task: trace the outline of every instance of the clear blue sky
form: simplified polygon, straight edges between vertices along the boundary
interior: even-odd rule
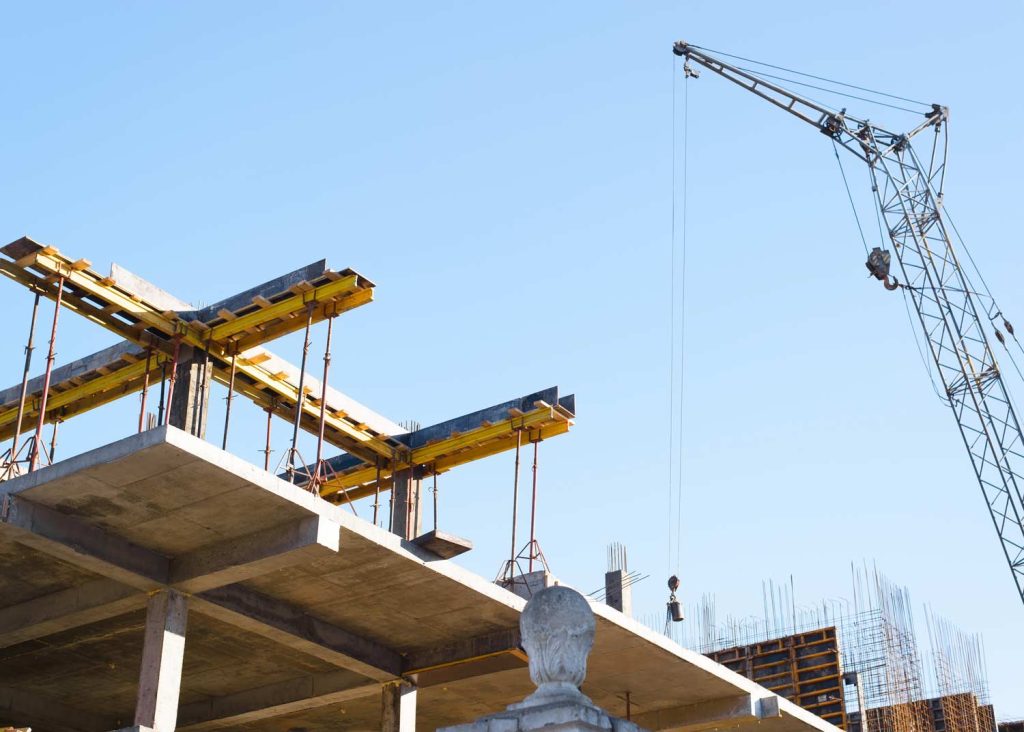
[[[946,202],[1005,309],[1024,328],[1020,234],[1009,226],[1020,203],[1019,50],[1024,18],[1020,3],[867,2],[854,7],[824,3],[543,3],[514,5],[433,3],[8,3],[0,6],[2,217],[5,241],[27,234],[104,268],[114,260],[193,302],[210,302],[317,258],[355,268],[378,283],[377,301],[339,321],[333,384],[392,418],[431,423],[554,384],[578,394],[578,427],[542,448],[540,540],[556,575],[588,591],[601,585],[607,542],[625,542],[632,567],[653,576],[636,588],[638,613],[660,612],[668,571],[681,573],[685,601],[715,592],[720,612],[758,613],[762,578],[795,579],[798,603],[849,594],[849,560],[876,559],[887,574],[962,627],[984,632],[997,714],[1022,717],[1023,612],[950,413],[932,394],[900,299],[865,278],[863,253],[830,148],[824,137],[708,73],[690,87],[684,534],[681,567],[668,554],[667,498],[672,42],[678,38],[952,107]],[[442,476],[442,527],[477,542],[463,563],[484,575],[495,575],[506,552],[512,470],[507,455]],[[71,454],[131,433],[137,401],[131,399],[65,424],[60,452]],[[31,298],[11,283],[0,288],[10,338],[0,368],[3,385],[17,382]],[[96,327],[65,316],[58,361],[81,356],[116,340]],[[261,415],[253,408],[235,422],[233,450],[257,462]],[[299,341],[290,337],[273,348],[297,361]],[[849,162],[852,183],[864,201],[866,176]]]

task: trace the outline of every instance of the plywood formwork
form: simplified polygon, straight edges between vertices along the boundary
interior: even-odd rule
[[[98,732],[131,725],[146,625],[147,597],[170,590],[188,597],[189,615],[176,724],[183,730],[379,729],[382,686],[400,680],[418,684],[418,730],[469,721],[522,698],[533,689],[518,642],[518,619],[523,599],[244,461],[179,430],[162,426],[0,484],[0,643],[0,724],[30,725],[38,732]],[[583,692],[614,714],[624,715],[628,692],[634,720],[654,730],[696,730],[757,724],[761,732],[827,732],[834,727],[747,679],[597,603],[597,635]]]

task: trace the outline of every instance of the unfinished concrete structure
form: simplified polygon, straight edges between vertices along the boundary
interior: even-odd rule
[[[446,560],[470,545],[436,530],[420,534],[421,479],[460,464],[567,432],[575,403],[552,388],[427,428],[407,431],[327,386],[328,351],[320,383],[304,372],[308,345],[298,370],[262,348],[263,342],[309,326],[370,300],[372,283],[352,271],[332,272],[321,262],[201,310],[185,310],[185,304],[123,271],[101,278],[89,265],[23,238],[1,250],[0,273],[57,302],[45,375],[8,390],[0,402],[0,432],[14,438],[0,490],[0,725],[30,726],[37,732],[137,730],[424,730],[471,721],[521,698],[531,689],[517,624],[525,599]],[[606,607],[596,604],[597,635],[584,692],[604,708],[652,730],[693,730],[757,723],[782,732],[833,728],[804,710]],[[230,406],[219,448],[205,440],[209,381],[214,379],[275,415],[300,428],[318,435],[316,464],[302,465],[292,453],[282,475],[226,453]],[[146,419],[144,396],[136,434],[58,463],[43,438],[42,428],[159,382],[162,388],[156,427]],[[127,341],[58,370],[52,367],[57,313],[63,304],[120,335]],[[372,521],[348,514],[347,503],[374,498]],[[344,454],[322,459],[324,444],[344,449]],[[379,511],[381,491],[392,491],[389,511]]]
[[[0,529],[0,553],[5,568],[0,585],[0,722],[46,730],[104,731],[134,725],[161,730],[414,729],[426,730],[465,722],[505,707],[531,690],[517,627],[524,599],[255,466],[174,427],[162,426],[0,484],[4,509]],[[776,730],[834,729],[819,718],[601,604],[593,604],[598,629],[584,692],[602,707],[651,729],[694,729],[759,722]]]

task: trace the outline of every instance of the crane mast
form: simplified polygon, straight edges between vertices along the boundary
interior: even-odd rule
[[[947,402],[955,417],[1020,596],[1024,603],[1024,501],[1024,436],[988,339],[981,312],[993,323],[1001,314],[993,301],[979,309],[980,297],[958,261],[943,213],[943,185],[945,172],[947,107],[934,105],[919,125],[907,133],[892,132],[863,119],[836,112],[747,71],[708,55],[705,50],[682,41],[675,43],[672,51],[688,61],[683,70],[689,77],[698,75],[688,64],[692,61],[718,74],[811,125],[868,165],[873,191],[903,276],[903,283],[888,283],[889,253],[876,249],[869,258],[868,269],[890,289],[902,287],[909,293]],[[927,155],[920,158],[910,141],[926,130],[934,131]],[[1002,342],[1003,334],[993,325],[995,336]],[[1002,325],[1012,334],[1012,327],[1004,320]]]

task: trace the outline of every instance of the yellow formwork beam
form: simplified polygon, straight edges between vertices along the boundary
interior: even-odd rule
[[[64,305],[132,342],[170,354],[175,339],[210,353],[225,365],[213,365],[213,378],[226,385],[229,381],[228,364],[232,354],[237,353],[235,390],[284,416],[292,416],[298,396],[298,384],[259,365],[262,350],[254,348],[257,344],[304,328],[312,304],[312,319],[314,323],[371,301],[373,284],[356,273],[342,274],[335,280],[317,287],[301,289],[264,307],[211,327],[197,321],[187,322],[172,311],[165,311],[90,269],[86,260],[71,260],[52,247],[44,247],[24,238],[21,243],[39,248],[14,262],[0,261],[0,273],[53,300],[56,296],[55,279],[65,278]],[[325,419],[331,443],[364,459],[388,458],[396,446],[384,436],[378,435],[353,419],[328,412]],[[303,427],[316,433],[319,423],[319,405],[302,399]],[[66,398],[69,404],[77,396],[93,396],[76,387],[69,390]]]
[[[0,273],[52,300],[56,299],[56,279],[65,278],[64,306],[140,346],[155,349],[150,372],[151,380],[170,357],[175,340],[211,353],[212,378],[225,385],[229,382],[230,359],[235,355],[235,391],[285,419],[294,419],[295,403],[301,399],[301,428],[317,433],[320,416],[319,402],[298,394],[298,386],[287,372],[273,371],[274,358],[258,345],[303,328],[311,312],[314,323],[372,301],[373,284],[355,273],[337,273],[337,278],[322,285],[293,288],[291,294],[254,302],[259,308],[238,314],[224,313],[215,325],[183,320],[176,312],[164,310],[91,270],[86,260],[70,260],[51,247],[42,247],[27,239],[17,242],[40,247],[15,261],[0,261]],[[515,448],[518,438],[525,445],[568,432],[573,416],[559,406],[538,402],[531,411],[510,413],[508,418],[411,449],[389,436],[377,433],[340,410],[328,407],[325,414],[325,440],[368,463],[335,475],[320,487],[321,495],[335,502],[374,494],[380,464],[381,489],[387,487],[394,472],[415,467],[437,474],[466,463]],[[145,358],[84,381],[78,377],[53,385],[46,409],[53,419],[80,413],[140,389],[145,375]],[[0,407],[0,439],[13,433],[17,408]],[[26,417],[33,411],[29,402]]]
[[[390,479],[394,472],[420,466],[429,473],[442,473],[460,465],[513,449],[521,435],[521,445],[527,446],[530,442],[541,441],[568,431],[572,424],[572,417],[556,406],[541,403],[534,409],[520,415],[510,415],[508,419],[436,441],[424,446],[407,451],[381,467],[381,480]],[[377,469],[376,465],[360,466],[333,476],[320,486],[320,495],[336,502],[361,498],[373,494],[376,489]]]

